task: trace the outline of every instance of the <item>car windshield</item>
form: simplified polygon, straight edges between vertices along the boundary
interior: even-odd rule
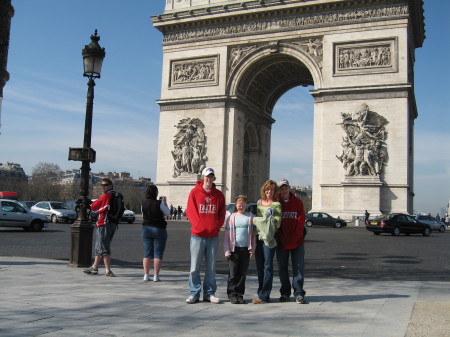
[[[50,204],[53,209],[68,209],[63,203],[59,202],[53,202],[51,203]]]

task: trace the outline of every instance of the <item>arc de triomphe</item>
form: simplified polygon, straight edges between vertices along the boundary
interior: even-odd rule
[[[314,99],[313,178],[313,208],[346,218],[362,214],[366,208],[372,215],[388,212],[411,212],[413,208],[413,127],[417,112],[413,88],[415,48],[421,47],[424,39],[422,0],[263,0],[259,1],[181,0],[166,0],[165,13],[152,17],[153,25],[163,33],[163,60],[158,151],[156,184],[169,203],[185,206],[188,194],[203,167],[210,166],[216,170],[216,184],[229,202],[235,195],[246,193],[252,201],[258,199],[260,186],[269,177],[272,111],[276,101],[287,91],[296,86],[311,86]]]

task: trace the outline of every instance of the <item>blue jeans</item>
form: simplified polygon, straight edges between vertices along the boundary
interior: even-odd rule
[[[150,259],[157,258],[162,259],[166,244],[167,240],[167,232],[166,228],[159,228],[151,226],[142,226],[142,237],[144,248],[144,258],[152,258]]]
[[[291,285],[289,277],[289,256],[291,257],[292,269],[293,270],[292,287],[294,290],[294,296],[304,296],[306,293],[303,288],[304,282],[304,257],[305,253],[304,246],[303,244],[298,247],[291,250],[287,250],[281,249],[277,246],[277,257],[279,269],[279,274],[281,286],[280,291],[281,295],[291,296]]]
[[[215,276],[215,266],[218,243],[218,237],[206,238],[191,235],[190,245],[191,263],[189,281],[189,285],[190,295],[199,298],[202,287],[201,288],[200,266],[204,255],[206,265],[203,286],[203,294],[204,298],[209,298],[210,295],[214,295],[217,288]]]
[[[275,254],[276,248],[270,248],[266,246],[262,240],[257,240],[257,243],[255,253],[255,259],[257,268],[258,276],[258,298],[264,301],[268,302],[270,299],[270,294],[272,289],[273,277],[273,259]]]

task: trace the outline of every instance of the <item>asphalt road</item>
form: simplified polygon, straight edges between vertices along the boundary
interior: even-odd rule
[[[314,227],[309,230],[305,243],[306,255],[306,277],[333,277],[349,279],[448,281],[450,277],[450,230],[444,233],[433,232],[430,237],[415,235],[394,237],[386,234],[375,236],[363,227],[347,227],[338,229],[322,227]],[[68,260],[70,245],[70,224],[49,224],[49,228],[45,229],[41,232],[26,232],[21,229],[0,228],[0,255],[9,256],[48,258],[63,260]],[[189,271],[190,256],[189,251],[190,225],[187,221],[169,221],[168,230],[168,239],[162,269]],[[135,224],[120,224],[112,245],[113,264],[124,265],[141,268],[142,252],[142,244],[140,236],[141,226],[138,219]],[[228,267],[223,254],[221,237],[219,241],[217,273],[227,273]],[[249,274],[256,274],[255,262],[250,262]]]

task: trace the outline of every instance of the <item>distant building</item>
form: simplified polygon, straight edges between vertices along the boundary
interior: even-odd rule
[[[0,163],[0,190],[6,190],[13,191],[18,193],[22,196],[26,190],[28,185],[28,178],[20,164],[14,163],[9,163],[4,164]]]
[[[139,179],[133,179],[130,173],[126,172],[109,172],[107,173],[101,172],[97,173],[90,173],[89,184],[92,186],[100,183],[103,178],[108,178],[112,180],[115,185],[128,185],[145,188],[150,184],[152,184],[151,179],[149,178],[140,177]],[[58,180],[61,184],[80,184],[81,174],[81,169],[74,169],[72,170],[67,170],[61,174]]]
[[[20,164],[7,162],[8,163],[4,164],[0,163],[0,180],[17,181],[28,181],[28,178]]]

